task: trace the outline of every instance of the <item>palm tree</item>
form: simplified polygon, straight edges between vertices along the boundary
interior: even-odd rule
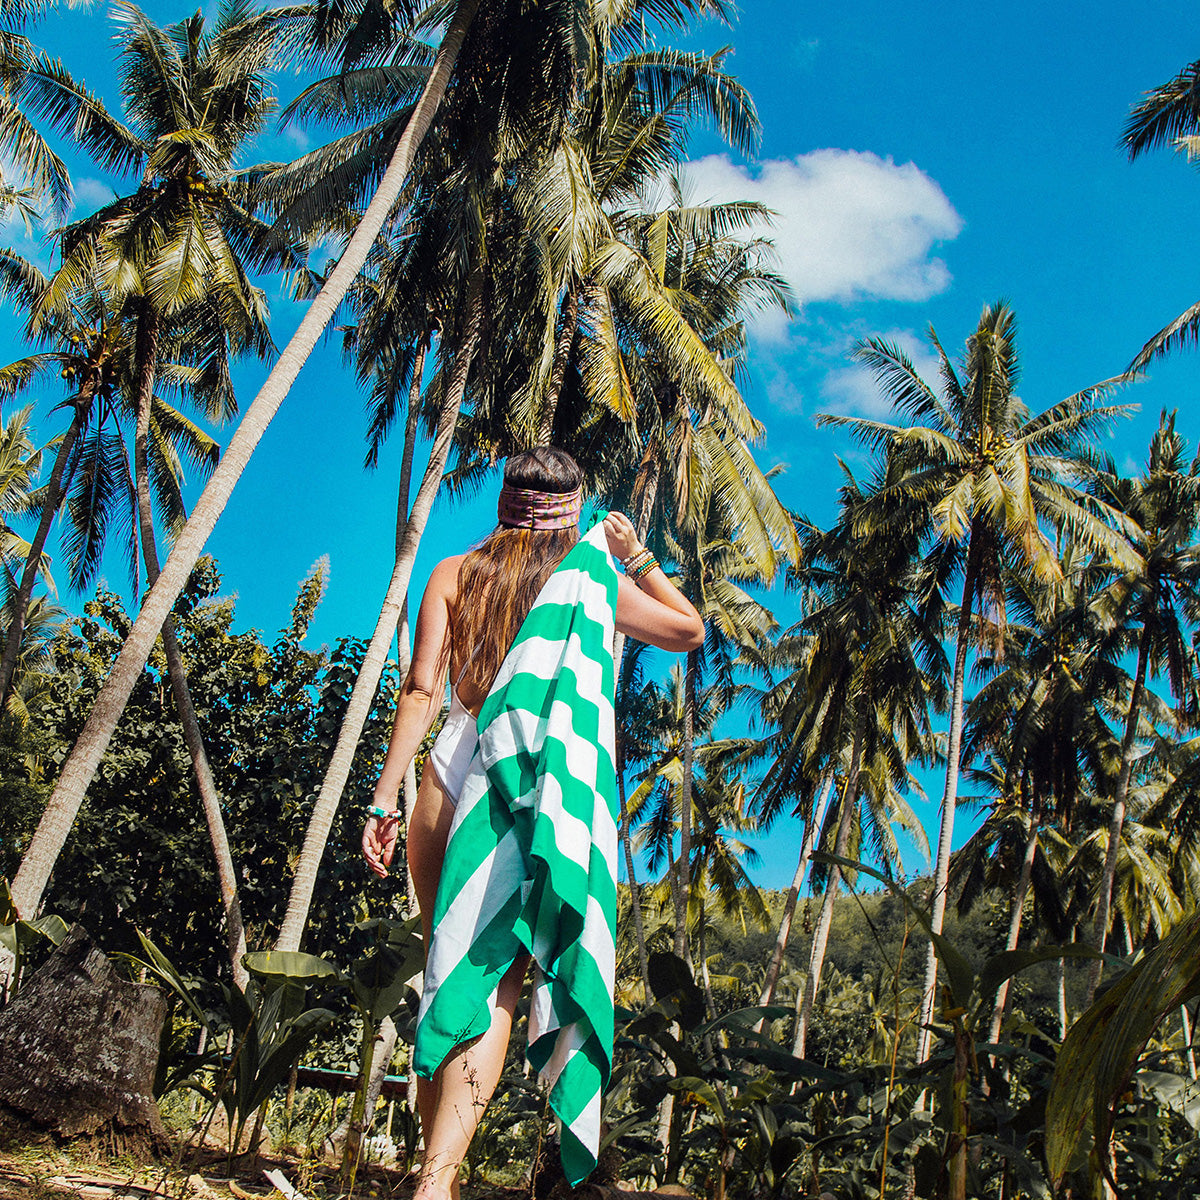
[[[589,404],[627,413],[633,398],[621,343],[621,328],[647,339],[657,355],[668,361],[683,393],[697,397],[728,386],[706,366],[684,327],[671,333],[672,309],[687,305],[686,289],[672,289],[657,297],[654,284],[668,284],[668,244],[679,250],[678,229],[690,224],[698,231],[710,219],[725,238],[767,212],[754,203],[685,208],[676,181],[668,207],[650,216],[644,212],[644,194],[686,158],[688,141],[697,122],[709,123],[732,148],[752,155],[761,129],[750,96],[723,67],[726,51],[711,56],[643,47],[605,66],[582,98],[571,136],[522,176],[516,201],[545,235],[553,301],[539,331],[538,367],[528,387],[514,398],[515,421],[536,428],[535,442],[547,445],[554,437],[559,402],[571,365]],[[557,435],[560,439],[574,427],[569,419]]]
[[[1175,414],[1163,412],[1151,442],[1144,471],[1136,478],[1123,478],[1110,458],[1100,458],[1088,486],[1101,501],[1120,514],[1123,529],[1138,557],[1130,568],[1118,573],[1096,601],[1099,619],[1123,649],[1136,652],[1136,666],[1124,722],[1120,758],[1109,823],[1108,841],[1096,904],[1092,940],[1096,950],[1103,950],[1110,923],[1111,894],[1136,752],[1135,741],[1147,698],[1147,679],[1163,674],[1176,703],[1193,714],[1196,710],[1184,610],[1197,605],[1198,561],[1194,544],[1200,527],[1200,461],[1187,462],[1187,442],[1175,430]],[[1087,999],[1089,1004],[1101,979],[1102,961],[1096,960],[1090,967]]]
[[[629,652],[619,656],[620,666],[616,694],[615,760],[620,812],[619,835],[630,893],[630,907],[640,973],[646,996],[652,998],[653,990],[650,984],[641,888],[638,882],[632,835],[632,805],[656,785],[655,770],[674,755],[668,749],[681,722],[676,725],[674,707],[666,705],[660,686],[644,677],[643,662],[647,645],[636,641],[630,644]],[[627,795],[626,768],[643,765],[649,768],[656,764],[632,795]]]
[[[838,780],[833,766],[814,759],[800,732],[810,699],[808,675],[814,638],[793,628],[779,637],[769,653],[769,669],[783,669],[786,673],[760,690],[757,698],[763,725],[771,732],[762,740],[761,752],[772,761],[755,792],[755,811],[761,828],[768,829],[794,799],[792,816],[802,821],[804,831],[796,869],[785,899],[772,954],[763,979],[759,997],[760,1006],[773,1003],[790,936],[795,910],[820,833],[825,824]],[[810,571],[820,572],[820,565],[807,559],[799,566],[786,570],[785,587],[802,592],[802,606],[821,603],[818,591],[804,588],[804,580]],[[798,524],[811,535],[817,530],[805,519]]]
[[[32,591],[44,563],[44,547],[52,522],[64,509],[69,523],[64,541],[68,579],[74,589],[88,588],[99,570],[102,551],[115,534],[123,540],[134,588],[140,576],[136,514],[138,497],[126,442],[136,436],[134,349],[130,325],[112,317],[94,285],[84,287],[59,314],[37,316],[36,310],[50,283],[34,265],[9,252],[0,258],[0,286],[35,318],[28,334],[47,347],[0,369],[0,388],[17,395],[52,377],[61,380],[68,393],[58,407],[72,412],[69,424],[52,442],[54,454],[50,478],[40,495],[38,528],[26,554],[0,669],[1,692],[7,689]],[[181,463],[185,458],[206,472],[217,459],[217,443],[166,401],[156,397],[146,451],[156,503],[171,521],[182,520]],[[185,389],[195,374],[191,368],[172,361],[162,371],[175,390]]]
[[[37,483],[42,464],[42,451],[34,446],[29,429],[32,413],[32,406],[11,413],[0,429],[0,565],[8,570],[14,562],[25,559],[31,552],[30,544],[24,541],[9,523],[38,511],[41,499]]]
[[[664,529],[674,557],[683,565],[683,585],[705,622],[705,642],[686,656],[683,683],[679,849],[675,869],[675,952],[680,958],[686,954],[687,904],[691,880],[691,827],[693,756],[700,679],[710,674],[723,705],[735,696],[735,670],[745,656],[759,656],[776,624],[768,610],[744,590],[744,585],[771,582],[781,558],[774,544],[756,542],[752,534],[744,537],[738,524],[741,502],[738,496],[728,505],[715,496],[706,520],[700,528],[686,531],[678,542]]]
[[[338,738],[307,827],[305,839],[293,878],[287,909],[275,944],[278,950],[298,950],[316,882],[317,872],[365,722],[369,714],[390,644],[398,626],[419,544],[442,479],[471,370],[483,338],[485,302],[482,269],[477,269],[469,282],[466,308],[462,315],[462,326],[448,342],[455,349],[441,384],[436,431],[425,472],[405,524],[384,601],[339,730]]]
[[[434,427],[430,456],[410,512],[403,497],[404,515],[391,578],[308,823],[276,948],[295,951],[300,945],[323,853],[406,598],[416,554],[441,482],[470,383],[481,373],[491,346],[493,329],[503,329],[504,287],[497,275],[505,260],[505,185],[486,148],[493,131],[474,128],[475,102],[461,103],[453,96],[442,113],[444,145],[452,146],[472,165],[462,170],[436,153],[410,191],[404,219],[372,255],[375,274],[356,289],[355,300],[363,316],[354,336],[361,363],[368,371],[395,367],[411,347],[418,353],[437,327],[437,367],[430,388]],[[373,454],[397,408],[395,396],[378,394],[368,440]],[[415,409],[405,427],[415,436]],[[411,463],[412,441],[409,437],[403,454]]]
[[[705,755],[718,752],[725,746],[709,738],[715,723],[728,704],[729,693],[718,685],[698,688],[693,675],[690,692],[687,670],[677,663],[673,664],[666,689],[652,682],[642,688],[637,707],[640,719],[639,740],[626,749],[626,763],[646,763],[637,787],[628,797],[625,811],[626,835],[636,826],[642,826],[639,842],[649,849],[648,866],[653,873],[666,866],[665,880],[676,922],[682,907],[686,921],[687,892],[680,893],[685,886],[682,850],[675,851],[675,839],[685,826],[690,829],[692,813],[683,814],[685,800],[693,807],[690,792],[684,797],[685,761],[694,756],[697,739],[705,739]],[[676,954],[684,958],[687,946],[676,939]]]
[[[1033,417],[1016,392],[1020,374],[1015,315],[1003,301],[984,309],[957,370],[931,328],[928,336],[941,365],[941,395],[920,377],[903,349],[876,338],[860,343],[855,356],[873,372],[885,397],[914,423],[903,425],[851,416],[821,415],[818,422],[846,427],[870,447],[888,447],[900,467],[893,481],[870,496],[855,515],[854,524],[863,531],[912,530],[930,547],[930,609],[940,606],[943,582],[957,569],[962,574],[962,594],[957,616],[945,777],[932,900],[931,925],[937,935],[943,928],[960,761],[966,663],[977,604],[985,609],[981,616],[998,632],[1004,628],[1003,562],[1018,563],[1044,581],[1061,577],[1054,548],[1040,527],[1041,520],[1072,528],[1085,545],[1101,547],[1127,564],[1133,560],[1124,541],[1098,518],[1088,500],[1065,481],[1063,456],[1125,411],[1098,403],[1109,383],[1086,389]],[[918,1058],[927,1058],[936,989],[937,958],[929,941]]]
[[[21,216],[28,230],[40,215],[40,207],[47,200],[55,217],[64,218],[70,210],[71,186],[67,167],[53,151],[22,109],[22,94],[27,74],[37,60],[37,49],[22,29],[53,5],[39,0],[6,0],[0,7],[0,151],[14,174],[8,178],[0,177],[0,214],[7,215],[14,210]]]
[[[224,455],[177,540],[157,583],[151,589],[77,741],[63,765],[54,791],[11,887],[15,904],[25,912],[35,909],[91,779],[103,755],[130,694],[171,607],[190,574],[255,447],[360,268],[402,188],[416,150],[431,125],[481,0],[461,0],[455,7],[425,87],[410,116],[373,199],[343,253],[233,435]]]
[[[944,698],[944,658],[932,625],[921,617],[912,586],[916,538],[880,533],[865,536],[856,531],[855,518],[862,505],[894,483],[896,457],[891,455],[866,492],[849,473],[841,492],[842,518],[827,534],[809,527],[805,541],[805,584],[812,594],[811,609],[797,632],[807,634],[809,659],[802,677],[806,701],[793,707],[797,725],[787,735],[804,748],[804,757],[842,776],[843,788],[834,810],[836,825],[831,848],[838,858],[849,857],[855,825],[873,832],[874,848],[885,866],[899,860],[891,822],[899,819],[914,833],[921,828],[901,796],[912,785],[907,764],[934,757],[928,710]],[[823,901],[814,933],[804,993],[799,1002],[793,1052],[802,1058],[822,970],[835,899],[844,872],[836,862],[826,869]],[[860,800],[867,801],[861,818]]]
[[[1150,91],[1132,108],[1120,141],[1132,161],[1144,154],[1168,144],[1194,158],[1200,145],[1200,102],[1197,91],[1197,82],[1200,77],[1200,60],[1188,65],[1169,81]],[[1200,304],[1194,304],[1151,337],[1134,358],[1128,369],[1129,374],[1140,372],[1153,361],[1200,339]]]
[[[1042,838],[1047,825],[1067,834],[1077,826],[1085,795],[1101,791],[1114,776],[1119,751],[1103,715],[1128,685],[1128,678],[1096,627],[1094,602],[1101,571],[1094,559],[1068,538],[1060,554],[1061,579],[1044,585],[1014,572],[1008,582],[1009,606],[1025,619],[1023,624],[1008,621],[1000,655],[979,660],[979,672],[992,675],[971,701],[964,725],[963,762],[970,763],[988,752],[988,765],[973,774],[991,785],[997,797],[983,826],[957,856],[954,871],[980,881],[985,874],[998,883],[1002,877],[1012,890],[1006,950],[1016,950],[1034,871],[1043,885],[1053,880]],[[1008,996],[1007,981],[996,992],[989,1040],[999,1038]],[[1065,919],[1051,919],[1053,936],[1066,937]]]
[[[161,439],[162,402],[155,395],[163,352],[168,346],[194,370],[185,390],[215,421],[236,412],[227,366],[230,355],[252,351],[264,356],[271,348],[264,295],[248,281],[246,256],[263,266],[300,266],[290,247],[274,248],[267,244],[268,228],[248,212],[246,188],[235,166],[236,155],[262,129],[274,105],[267,91],[267,70],[278,57],[277,42],[296,14],[278,10],[255,16],[240,2],[224,6],[211,30],[200,15],[161,29],[130,3],[117,6],[122,89],[131,126],[124,126],[59,66],[46,64],[32,74],[31,89],[50,115],[94,153],[101,138],[104,156],[139,177],[138,189],[61,232],[63,262],[48,284],[34,320],[67,304],[86,277],[131,329],[134,480],[138,535],[149,587],[160,575],[151,492],[151,441]],[[236,879],[217,792],[191,698],[173,622],[168,614],[161,629],[171,684],[207,817],[217,862],[235,980],[243,988],[248,979],[240,962],[245,949]]]
[[[12,687],[5,702],[0,719],[10,718],[23,727],[28,725],[32,715],[50,692],[50,685],[56,668],[50,646],[69,614],[46,596],[37,596],[29,606],[21,651],[18,658]],[[7,625],[12,617],[11,588],[0,615],[0,624]]]
[[[500,264],[523,264],[529,236],[511,188],[485,155],[473,152],[466,156],[483,167],[463,170],[450,160],[439,164],[435,153],[411,192],[407,221],[413,232],[402,240],[402,253],[383,258],[357,338],[360,350],[395,362],[398,348],[424,344],[433,321],[440,327],[439,354],[442,363],[431,387],[439,398],[437,441],[416,502],[405,524],[405,533],[383,608],[368,650],[309,826],[277,946],[283,950],[298,946],[317,867],[350,767],[354,751],[406,593],[413,560],[429,507],[440,483],[449,438],[453,435],[478,346],[486,344],[489,352],[480,361],[473,390],[475,412],[487,407],[489,394],[511,394],[508,380],[529,373],[519,333],[514,337],[505,331],[521,329],[528,295],[538,291],[522,272],[509,269],[500,278]],[[455,126],[460,117],[452,100],[446,115],[446,145],[467,147],[479,134]],[[371,423],[373,437],[385,427],[395,402],[389,399]],[[295,221],[303,206],[291,184],[287,219]],[[327,81],[311,92],[319,109],[329,102]],[[464,326],[459,297],[467,294],[468,309]],[[455,345],[454,332],[459,326],[467,332]],[[728,380],[718,367],[715,372],[728,390]],[[478,422],[465,438],[478,438]],[[447,380],[447,359],[453,366]]]

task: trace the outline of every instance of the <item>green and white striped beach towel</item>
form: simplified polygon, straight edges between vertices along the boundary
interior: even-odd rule
[[[617,580],[602,525],[597,524],[570,552],[544,585],[505,659],[478,717],[479,745],[455,813],[436,902],[415,1049],[415,1070],[430,1079],[452,1049],[488,1028],[490,1003],[506,970],[518,955],[532,954],[535,967],[527,1056],[549,1090],[549,1102],[560,1121],[564,1175],[575,1184],[594,1168],[599,1147],[602,1095],[610,1074],[613,1042],[617,848],[612,656]]]

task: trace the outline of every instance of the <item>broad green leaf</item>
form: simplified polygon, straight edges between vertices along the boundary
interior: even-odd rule
[[[338,970],[326,960],[303,952],[279,951],[262,951],[247,953],[242,960],[249,973],[260,979],[275,982],[291,982],[312,983],[320,981],[333,983],[341,979]]]
[[[982,968],[979,977],[979,992],[981,997],[986,998],[993,996],[1000,985],[1024,969],[1042,962],[1063,958],[1091,958],[1104,957],[1091,947],[1076,942],[1063,946],[1049,946],[1023,950],[1004,951],[989,958]]]
[[[1046,1108],[1046,1156],[1052,1184],[1057,1188],[1072,1161],[1089,1125],[1094,1138],[1096,1160],[1102,1162],[1111,1136],[1113,1102],[1128,1085],[1144,1047],[1166,1014],[1200,994],[1200,910],[1185,919],[1085,1011],[1071,1028],[1059,1052]]]

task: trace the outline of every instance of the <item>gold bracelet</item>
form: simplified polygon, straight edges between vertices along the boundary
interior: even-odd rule
[[[638,565],[631,571],[626,573],[631,575],[635,582],[639,582],[648,574],[660,565],[652,552],[647,559]]]

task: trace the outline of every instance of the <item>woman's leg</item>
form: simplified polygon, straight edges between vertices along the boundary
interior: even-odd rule
[[[513,1018],[529,959],[521,958],[508,970],[498,989],[489,1030],[472,1042],[460,1047],[447,1059],[432,1081],[418,1079],[418,1110],[425,1146],[422,1168],[414,1200],[458,1200],[458,1171],[474,1132],[499,1079],[503,1066]],[[425,769],[407,840],[407,853],[421,916],[426,949],[431,943],[432,915],[454,808],[431,769]]]
[[[406,851],[422,923],[424,945],[427,951],[431,941],[432,917],[454,806],[441,787],[433,770],[426,765],[406,840]],[[429,1080],[417,1077],[417,1109],[424,1141],[428,1147],[434,1114],[438,1103],[439,1079]],[[458,1180],[454,1177],[450,1193],[454,1200],[458,1198]]]
[[[496,995],[489,1029],[478,1038],[457,1048],[436,1074],[437,1093],[431,1122],[425,1126],[425,1153],[421,1173],[413,1200],[439,1200],[456,1195],[458,1172],[480,1119],[493,1093],[502,1071],[515,1010],[528,964],[528,957],[522,957],[514,962],[502,980]]]

